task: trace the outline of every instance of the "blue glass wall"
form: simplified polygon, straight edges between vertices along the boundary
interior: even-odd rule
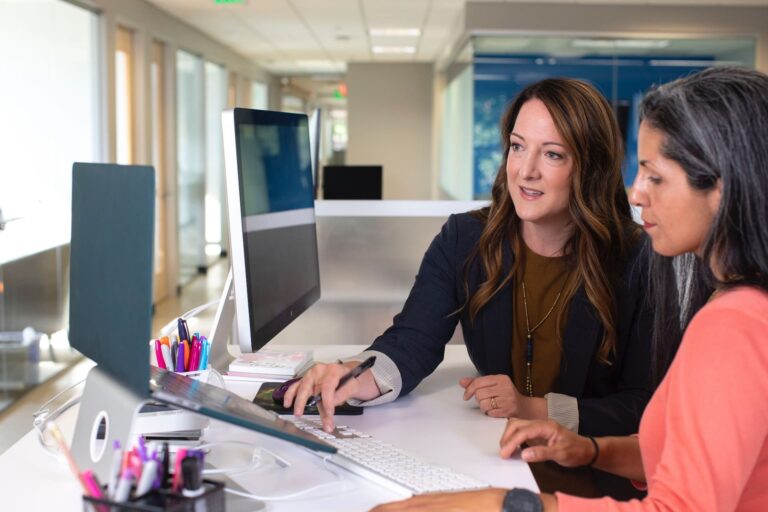
[[[527,85],[545,78],[564,76],[586,80],[595,86],[613,105],[625,138],[626,155],[624,170],[624,181],[627,186],[631,185],[637,171],[637,106],[645,91],[655,84],[664,83],[711,65],[716,60],[712,57],[635,57],[623,56],[619,58],[600,56],[572,58],[554,58],[543,55],[508,56],[476,54],[474,58],[473,194],[476,199],[485,199],[489,197],[492,184],[502,160],[499,126],[500,120],[506,107],[519,91]]]

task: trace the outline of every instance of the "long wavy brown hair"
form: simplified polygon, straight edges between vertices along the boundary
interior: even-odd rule
[[[633,220],[621,173],[623,146],[619,128],[610,105],[594,87],[582,81],[565,78],[551,78],[535,83],[522,90],[508,108],[500,123],[504,157],[493,185],[491,206],[473,213],[485,223],[478,243],[467,264],[480,258],[486,279],[471,296],[466,282],[467,301],[464,306],[472,323],[480,311],[499,291],[510,283],[521,264],[520,258],[515,258],[511,272],[504,276],[503,261],[504,244],[510,244],[513,254],[521,256],[520,220],[516,213],[507,184],[506,161],[510,148],[510,136],[522,106],[531,99],[538,99],[545,104],[573,159],[569,212],[573,223],[573,233],[563,250],[572,270],[563,293],[563,303],[568,303],[580,286],[584,287],[587,298],[594,307],[603,327],[603,337],[598,352],[598,360],[609,364],[615,349],[617,315],[614,289],[628,248],[639,236],[641,229]],[[558,333],[563,322],[566,308],[561,308],[558,320]]]

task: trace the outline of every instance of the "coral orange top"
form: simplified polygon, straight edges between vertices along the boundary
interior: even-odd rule
[[[652,398],[642,418],[639,433],[640,448],[648,485],[648,496],[642,501],[618,502],[608,498],[590,500],[558,494],[559,512],[586,511],[725,511],[768,512],[768,355],[768,293],[743,287],[721,294],[696,314],[685,333],[678,352],[666,376]]]

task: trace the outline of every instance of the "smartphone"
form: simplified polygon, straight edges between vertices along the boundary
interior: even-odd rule
[[[264,382],[252,401],[257,405],[265,409],[281,414],[293,414],[293,409],[283,407],[282,403],[274,402],[272,394],[275,389],[283,384],[282,382]],[[335,407],[335,415],[358,415],[363,414],[363,407],[355,406],[348,404],[346,402]],[[309,407],[305,407],[304,415],[320,415],[316,405]]]

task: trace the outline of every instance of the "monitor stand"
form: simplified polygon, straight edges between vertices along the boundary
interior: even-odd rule
[[[237,331],[234,327],[235,316],[234,282],[232,269],[230,268],[226,279],[221,297],[208,338],[211,343],[211,351],[209,355],[209,365],[218,370],[224,370],[234,358],[240,355],[240,348],[237,337]]]
[[[124,449],[130,442],[137,414],[143,405],[149,400],[148,396],[139,396],[120,383],[96,365],[87,376],[72,442],[72,454],[80,467],[92,469],[101,482],[108,481],[112,460],[114,442],[118,440]],[[230,268],[210,334],[211,348],[209,363],[213,368],[220,369],[226,368],[234,356],[228,348],[228,342],[231,337],[236,344],[236,331],[233,327],[235,312],[233,274]],[[99,439],[98,435],[102,421],[106,422],[103,439]],[[239,346],[235,344],[234,351],[239,352]]]
[[[139,396],[121,384],[96,365],[87,376],[72,440],[72,454],[79,467],[91,469],[101,482],[108,482],[114,449],[114,442],[118,440],[123,449],[128,445],[136,415],[144,403],[149,399],[145,396]],[[103,439],[99,439],[99,432],[102,422],[105,422]]]

